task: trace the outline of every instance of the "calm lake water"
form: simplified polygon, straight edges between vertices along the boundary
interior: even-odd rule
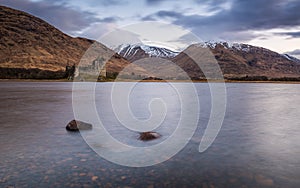
[[[108,161],[98,156],[86,143],[80,133],[70,133],[65,130],[66,124],[74,118],[72,106],[72,83],[24,82],[0,82],[0,109],[1,113],[0,120],[0,187],[127,187],[254,187],[300,187],[300,85],[294,84],[234,83],[226,84],[227,90],[227,109],[222,128],[213,144],[203,153],[198,152],[199,145],[209,118],[210,110],[210,94],[208,85],[204,83],[195,83],[198,93],[201,106],[198,128],[186,147],[168,161],[152,166],[140,168],[121,166]],[[154,97],[162,97],[170,107],[164,123],[156,131],[163,135],[160,139],[146,143],[138,140],[138,133],[128,130],[121,126],[114,114],[109,100],[112,83],[97,83],[96,92],[96,106],[108,131],[119,141],[136,146],[154,145],[168,138],[175,129],[174,125],[178,119],[179,107],[175,92],[169,88],[167,83],[139,83],[130,97],[132,113],[140,119],[147,119],[150,115],[147,105],[150,99]]]

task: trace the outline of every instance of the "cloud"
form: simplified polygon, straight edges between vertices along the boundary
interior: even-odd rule
[[[196,15],[187,16],[183,16],[182,19],[178,20],[177,23],[185,25],[192,27],[196,25],[203,25],[211,27],[220,28],[225,29],[231,31],[238,31],[268,29],[282,27],[292,26],[300,24],[300,19],[299,15],[292,13],[294,12],[289,13],[291,8],[287,5],[280,4],[278,0],[271,0],[267,2],[259,0],[246,1],[240,0],[235,0],[232,5],[230,9],[220,12],[212,16],[207,16],[207,17]]]
[[[208,12],[209,11],[217,11],[221,9],[223,9],[229,7],[230,4],[231,6],[232,0],[194,0],[195,3],[199,6],[199,5],[201,6],[205,6]]]
[[[163,11],[159,11],[154,14],[152,14],[145,16],[140,19],[143,21],[156,21],[160,19],[163,19],[165,21],[170,19],[172,20],[176,20],[180,19],[183,15],[180,13],[175,12],[177,11],[171,11],[161,10]]]
[[[52,25],[65,32],[72,34],[89,26],[93,23],[97,22],[102,20],[97,18],[95,14],[90,12],[77,10],[77,9],[70,7],[63,3],[56,1],[40,1],[34,2],[27,0],[17,1],[19,0],[0,0],[0,4],[30,13],[46,21]]]
[[[122,44],[134,44],[141,43],[140,36],[140,35],[126,30],[120,29],[116,29],[116,28],[111,31],[112,32],[107,33],[100,38],[98,38],[98,41],[103,44],[111,48],[111,49],[115,49],[121,45]]]
[[[118,0],[97,0],[94,2],[100,2],[102,5],[107,6],[112,6],[119,5],[125,3],[124,1]]]
[[[111,17],[107,17],[100,19],[99,18],[99,22],[108,23],[114,23],[118,21],[119,20],[121,19],[119,17],[115,17],[113,16]]]
[[[114,23],[109,23],[103,22],[101,23],[96,23],[92,25],[84,30],[77,33],[75,34],[83,37],[89,38],[92,39],[97,40],[106,34],[112,31],[117,27]]]
[[[180,13],[173,11],[159,11],[155,14],[157,17],[164,18],[168,18],[166,17],[180,19],[183,15]]]
[[[300,38],[300,31],[298,32],[286,32],[274,33],[277,35],[290,36],[288,37],[295,38]]]
[[[260,35],[253,33],[255,32],[249,31],[236,31],[233,35],[232,31],[227,32],[225,31],[220,34],[218,38],[222,40],[224,40],[230,42],[246,42],[251,40],[255,38],[261,37]]]
[[[300,56],[300,49],[295,49],[295,50],[288,52],[285,53],[292,55],[299,56]]]
[[[161,3],[164,1],[167,1],[165,0],[146,0],[146,4],[151,6],[160,4]]]
[[[177,12],[177,10],[160,11],[144,17],[143,19],[149,18],[159,20],[167,19],[165,17],[171,17],[174,24],[182,26],[189,29],[194,33],[205,40],[208,39],[212,39],[226,36],[228,37],[236,35],[238,32],[241,39],[250,39],[254,35],[253,31],[277,28],[288,28],[298,26],[300,25],[300,1],[269,0],[268,2],[260,0],[253,0],[249,1],[245,0],[233,0],[225,6],[221,6],[219,5],[226,1],[220,0],[215,0],[211,3],[206,3],[209,1],[205,0],[203,1],[209,10],[215,10],[222,9],[222,11],[217,11],[212,15],[207,16],[196,14],[196,13],[188,15],[182,12]],[[291,36],[298,37],[298,33],[290,33]],[[215,4],[216,2],[220,3]]]
[[[84,3],[92,6],[116,6],[123,5],[129,2],[126,0],[87,0],[85,1],[84,2]]]
[[[148,16],[141,17],[141,21],[156,21],[156,18],[152,15],[146,15]]]

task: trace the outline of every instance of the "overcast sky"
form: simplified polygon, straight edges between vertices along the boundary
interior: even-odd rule
[[[281,53],[288,52],[293,55],[300,57],[300,0],[183,0],[87,0],[0,0],[0,4],[21,10],[32,14],[45,20],[67,34],[74,36],[80,36],[95,39],[108,32],[120,27],[145,21],[159,21],[174,24],[182,27],[192,32],[204,41],[213,40],[224,40],[232,42],[242,42],[267,48]]]

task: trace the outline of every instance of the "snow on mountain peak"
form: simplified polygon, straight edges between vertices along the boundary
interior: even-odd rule
[[[151,57],[152,57],[171,58],[176,56],[180,52],[175,52],[171,50],[164,48],[157,47],[153,46],[150,46],[142,44],[123,44],[116,48],[115,51],[124,57],[133,56],[139,51],[137,50],[142,50]]]
[[[218,46],[216,45],[220,45],[222,46],[226,49],[243,50],[241,51],[249,52],[250,48],[250,45],[238,43],[232,43],[224,41],[206,41],[208,42],[204,42],[196,44],[198,47],[207,48],[215,49]]]
[[[300,63],[300,60],[295,57],[292,56],[288,54],[281,54],[282,56],[291,61],[295,62]]]

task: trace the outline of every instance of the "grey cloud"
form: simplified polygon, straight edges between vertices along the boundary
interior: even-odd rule
[[[230,22],[232,26],[234,26],[238,29],[267,29],[292,26],[300,24],[300,19],[298,11],[295,11],[295,7],[300,7],[300,2],[294,1],[286,1],[286,2],[279,0],[269,0],[268,2],[259,0],[244,1],[242,0],[235,0],[231,9],[230,10],[215,16],[215,20],[221,20],[222,16]]]
[[[101,21],[97,18],[95,14],[89,12],[76,10],[76,9],[65,6],[64,7],[64,3],[60,4],[57,4],[56,1],[46,1],[32,2],[28,0],[19,1],[17,0],[0,0],[0,4],[30,13],[44,20],[45,20],[59,29],[70,34],[74,33],[77,31],[87,27],[96,22]]]
[[[184,16],[176,22],[176,23],[191,27],[195,25],[202,25],[224,29],[231,31],[243,30],[260,29],[267,29],[276,27],[281,26],[288,26],[293,24],[285,21],[290,15],[288,16],[283,13],[285,7],[279,6],[278,0],[271,0],[265,3],[265,1],[257,0],[247,1],[239,0],[235,0],[229,10],[225,10],[218,13],[212,16],[205,17],[197,15]],[[297,21],[300,21],[299,17]],[[294,24],[296,20],[294,18]]]
[[[149,16],[142,17],[141,20],[142,21],[156,21],[156,18],[152,15],[147,15]]]
[[[300,38],[300,31],[298,32],[284,32],[276,33],[274,34],[279,35],[288,36],[294,38]]]
[[[174,11],[160,11],[155,14],[155,15],[162,18],[166,18],[167,17],[179,19],[183,16],[182,14]]]
[[[197,36],[192,34],[193,33],[188,33],[186,34],[185,34],[181,36],[177,39],[175,40],[171,40],[167,42],[177,42],[181,43],[182,48],[178,49],[175,50],[182,51],[186,48],[192,44],[196,44],[197,43],[202,42]]]
[[[97,0],[99,2],[106,6],[113,6],[123,4],[123,1],[119,0],[99,0],[101,1]]]
[[[146,0],[146,3],[149,5],[155,5],[159,4],[163,1],[166,1],[164,0]]]
[[[103,18],[99,20],[100,22],[109,23],[113,23],[118,21],[119,20],[121,19],[118,17],[105,17],[107,18]]]
[[[231,3],[233,1],[231,0],[194,0],[195,3],[199,5],[206,5],[207,7],[207,11],[214,11],[222,9],[222,6],[227,3]]]
[[[225,34],[234,36],[236,32],[249,32],[253,30],[260,30],[276,28],[288,28],[298,26],[300,25],[300,1],[269,0],[268,2],[260,0],[231,0],[231,8],[218,11],[213,16],[202,16],[197,14],[191,15],[186,15],[183,13],[175,11],[159,11],[151,15],[152,19],[154,17],[158,19],[165,19],[167,16],[175,19],[173,23],[190,29],[199,36],[205,39],[209,39],[221,36]],[[219,4],[214,5],[210,2],[210,8],[219,7]],[[245,35],[245,40],[251,36],[251,32],[250,35]],[[212,0],[215,2],[225,2],[221,0]],[[244,36],[240,35],[242,39]],[[207,0],[203,1],[207,3]]]
[[[156,13],[145,16],[140,19],[143,21],[155,21],[159,19],[160,18],[164,19],[167,18],[173,18],[177,19],[177,20],[182,18],[183,17],[185,16],[183,15],[182,14],[175,11],[170,11],[163,10],[156,12]]]
[[[87,0],[83,2],[85,3],[83,4],[87,4],[93,6],[116,6],[123,5],[129,1],[127,0]],[[65,4],[70,4],[68,3],[72,0],[44,0],[42,1],[51,3],[56,2],[54,3],[62,5]]]
[[[101,23],[96,23],[91,26],[82,32],[77,33],[75,34],[82,36],[80,37],[84,37],[96,40],[100,38],[102,36],[108,33],[113,29],[110,25],[111,24],[103,22]]]
[[[87,0],[89,1],[85,1],[85,3],[90,5],[93,6],[97,5],[98,6],[118,6],[123,5],[127,3],[127,0]]]
[[[295,56],[300,55],[300,49],[297,49],[289,52],[285,52],[288,54],[293,55],[297,55]]]
[[[255,32],[249,31],[236,31],[235,33],[234,31],[234,35],[232,32],[224,32],[219,35],[219,39],[224,40],[230,42],[246,42],[252,40],[252,39],[260,37],[260,35],[253,33]]]

